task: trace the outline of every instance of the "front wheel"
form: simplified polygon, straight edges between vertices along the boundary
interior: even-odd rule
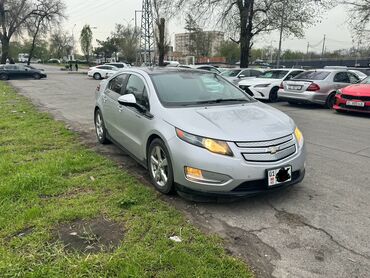
[[[41,75],[37,73],[36,72],[33,76],[33,78],[37,80],[41,79]]]
[[[280,90],[276,87],[274,87],[270,92],[269,97],[269,101],[273,103],[277,102],[278,100],[278,90]]]
[[[110,142],[107,138],[107,132],[102,115],[100,111],[101,110],[96,110],[95,115],[95,129],[98,140],[101,144],[109,144]]]
[[[156,189],[160,192],[164,194],[170,194],[174,192],[174,184],[173,171],[171,159],[168,151],[163,141],[159,139],[154,139],[149,147],[148,154],[148,167],[151,180]]]

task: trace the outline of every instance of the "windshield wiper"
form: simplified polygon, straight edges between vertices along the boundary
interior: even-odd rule
[[[217,99],[213,100],[199,101],[195,103],[197,104],[212,104],[216,103],[231,102],[246,102],[249,100],[242,98],[232,98],[228,99]]]

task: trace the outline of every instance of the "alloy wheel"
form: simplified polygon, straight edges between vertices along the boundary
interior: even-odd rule
[[[152,150],[150,156],[150,169],[155,182],[159,187],[163,187],[167,185],[169,172],[168,167],[168,161],[166,155],[164,151],[161,147],[157,145]]]
[[[97,113],[95,122],[96,130],[97,135],[100,140],[102,140],[104,136],[104,132],[103,121],[102,121],[100,113]]]

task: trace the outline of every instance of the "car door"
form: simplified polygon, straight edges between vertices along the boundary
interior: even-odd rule
[[[335,74],[333,81],[334,83],[334,88],[332,89],[339,89],[348,86],[350,83],[350,78],[347,72],[345,71],[341,72],[339,72]]]
[[[127,106],[122,106],[117,111],[117,115],[115,118],[119,130],[121,141],[118,142],[125,147],[129,152],[141,160],[145,159],[146,135],[151,127],[152,116],[151,118],[148,113],[142,113],[137,107]],[[132,94],[136,97],[136,102],[143,107],[149,112],[150,110],[150,106],[147,86],[146,82],[142,76],[135,74],[131,74],[128,79],[124,93],[125,94]]]
[[[15,65],[5,65],[5,67],[4,67],[8,76],[10,77],[8,78],[19,78],[19,73],[17,69],[17,66]]]
[[[120,108],[120,104],[118,102],[118,98],[122,95],[125,84],[127,82],[128,74],[121,74],[109,81],[106,89],[103,94],[102,105],[103,116],[104,122],[109,134],[115,141],[119,142],[120,136],[119,128],[117,126],[117,120],[114,118],[117,117],[117,112]]]

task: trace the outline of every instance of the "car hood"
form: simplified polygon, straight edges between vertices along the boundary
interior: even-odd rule
[[[163,119],[170,124],[186,132],[204,137],[228,141],[266,141],[286,136],[294,132],[295,124],[287,115],[272,107],[259,102],[254,102],[241,105],[234,105],[187,108],[173,108],[167,109]]]
[[[342,89],[341,90],[343,94],[347,94],[355,96],[370,96],[370,84],[354,84],[356,85],[351,85]]]
[[[279,84],[283,81],[281,79],[277,79],[259,78],[249,78],[251,79],[241,80],[243,81],[239,82],[239,85],[244,85],[251,86],[259,84]]]

